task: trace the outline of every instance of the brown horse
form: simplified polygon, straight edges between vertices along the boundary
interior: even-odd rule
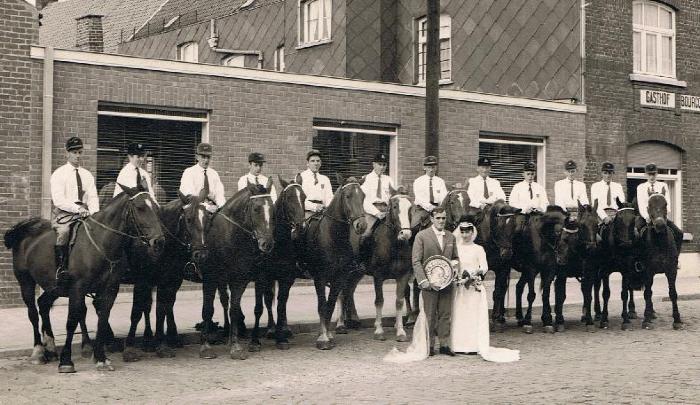
[[[209,332],[211,328],[214,309],[213,303],[216,290],[219,286],[226,285],[230,290],[231,301],[229,307],[230,326],[229,335],[230,357],[234,359],[244,359],[248,356],[239,343],[239,324],[242,316],[240,304],[242,295],[248,283],[257,279],[263,256],[269,254],[274,245],[275,214],[272,201],[268,191],[271,186],[271,178],[266,186],[249,183],[246,187],[234,194],[218,212],[211,218],[211,225],[206,235],[206,241],[209,251],[208,260],[202,270],[203,287],[202,328],[202,343],[200,347],[200,358],[215,358],[216,355],[209,344]]]
[[[104,346],[108,326],[108,318],[117,293],[123,267],[116,266],[124,248],[131,239],[137,239],[148,245],[149,254],[155,259],[162,249],[163,235],[158,216],[158,207],[148,193],[122,186],[123,192],[101,211],[81,221],[68,263],[68,271],[71,277],[71,284],[67,292],[69,303],[66,341],[60,356],[59,372],[66,373],[76,372],[71,358],[72,340],[77,324],[83,321],[86,314],[85,295],[94,292],[98,317],[98,325],[94,348],[94,357],[97,363],[97,369],[110,371],[114,369],[105,355]],[[52,253],[55,237],[47,222],[35,219],[17,225],[5,235],[5,245],[13,249],[14,272],[22,288],[23,295],[30,295],[24,300],[28,305],[30,316],[35,332],[35,347],[42,343],[37,339],[38,333],[36,314],[33,299],[35,285],[39,284],[45,292],[53,291],[41,306],[49,309],[58,295],[56,290],[54,257]],[[46,335],[53,337],[47,310],[44,322]]]

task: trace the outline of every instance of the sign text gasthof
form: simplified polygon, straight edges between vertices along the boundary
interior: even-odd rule
[[[643,106],[655,107],[668,108],[675,108],[675,93],[670,93],[661,91],[651,90],[640,90],[640,104]]]

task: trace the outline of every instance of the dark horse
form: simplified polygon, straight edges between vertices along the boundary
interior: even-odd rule
[[[86,313],[85,294],[95,293],[98,324],[94,348],[94,357],[97,363],[97,370],[114,370],[105,354],[104,345],[107,333],[109,315],[117,293],[123,267],[116,266],[123,250],[131,239],[138,239],[149,246],[149,254],[155,259],[162,249],[163,235],[158,215],[158,207],[148,193],[122,186],[123,192],[101,211],[81,221],[69,259],[68,270],[71,277],[71,284],[67,292],[69,307],[66,341],[60,356],[59,371],[65,373],[76,372],[71,358],[72,340],[77,324],[84,321]],[[39,284],[45,292],[40,299],[45,334],[53,339],[48,312],[59,293],[56,289],[55,280],[56,267],[52,252],[56,237],[48,222],[34,218],[17,225],[5,234],[5,245],[13,249],[14,272],[19,282],[28,307],[30,319],[34,328],[35,346],[41,345],[35,306],[33,300],[35,284]]]
[[[246,187],[234,194],[212,218],[210,227],[206,235],[206,243],[209,249],[208,260],[202,270],[203,287],[202,328],[202,343],[200,349],[200,358],[216,358],[215,354],[209,343],[209,332],[211,328],[214,309],[213,301],[218,287],[225,285],[230,289],[231,298],[229,313],[231,323],[229,334],[230,356],[234,359],[244,359],[248,356],[239,343],[239,323],[242,314],[240,304],[242,295],[248,283],[256,279],[264,254],[269,254],[274,245],[275,214],[272,201],[268,191],[271,185],[271,178],[265,187],[249,183]]]
[[[329,206],[316,218],[310,221],[304,237],[305,247],[302,261],[307,264],[309,271],[313,278],[318,302],[318,311],[320,323],[320,332],[316,342],[317,348],[324,350],[332,349],[335,345],[333,332],[331,328],[331,320],[339,294],[344,290],[347,284],[351,268],[354,268],[354,254],[350,239],[350,232],[354,232],[359,235],[363,233],[367,226],[363,207],[364,195],[359,183],[353,176],[344,181],[338,174],[338,180],[341,185],[336,192]],[[325,289],[328,284],[330,290],[327,297]]]
[[[677,304],[677,293],[675,284],[678,270],[678,260],[680,252],[680,242],[675,239],[673,233],[667,223],[667,201],[663,195],[655,194],[649,197],[648,208],[650,222],[642,232],[640,237],[642,249],[641,254],[641,262],[644,274],[644,297],[646,305],[642,327],[646,329],[651,329],[654,315],[652,300],[652,287],[655,274],[665,274],[668,281],[669,291],[669,297],[671,301],[673,310],[673,328],[682,330],[683,326]]]
[[[563,308],[566,297],[566,283],[568,277],[575,277],[580,281],[583,298],[583,318],[589,330],[593,325],[593,319],[591,315],[591,308],[593,288],[598,276],[600,259],[597,206],[597,199],[594,206],[579,204],[577,218],[568,220],[561,237],[557,243],[557,256],[559,260],[555,282],[555,330],[562,333],[565,329],[565,320],[563,314]]]
[[[260,318],[263,312],[263,298],[268,312],[268,330],[267,335],[275,338],[277,348],[284,350],[289,348],[289,338],[291,334],[287,321],[286,309],[290,290],[296,279],[302,276],[297,265],[299,251],[300,237],[305,225],[304,204],[306,196],[300,184],[296,181],[288,182],[279,177],[282,190],[275,204],[275,212],[276,224],[274,232],[274,247],[270,255],[265,259],[263,271],[259,272],[255,285],[256,302],[255,307],[255,327],[251,336],[251,343],[249,350],[255,351],[259,349],[260,343],[258,339]],[[277,323],[275,324],[272,308],[272,301],[274,297],[274,286],[275,280],[278,284],[277,307]]]

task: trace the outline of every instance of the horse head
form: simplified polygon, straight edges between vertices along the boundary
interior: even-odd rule
[[[665,231],[667,227],[667,200],[662,194],[654,194],[648,198],[648,213],[650,221],[652,224],[654,229],[657,233],[661,233]]]
[[[367,226],[363,204],[365,196],[360,183],[355,177],[350,177],[345,179],[339,174],[335,174],[340,185],[331,203],[327,209],[328,213],[334,217],[341,219],[350,224],[354,230],[356,234],[361,235],[366,230]]]
[[[257,242],[259,250],[264,253],[270,253],[274,245],[274,231],[275,219],[272,200],[269,191],[272,186],[272,179],[268,178],[266,185],[253,184],[248,179],[246,189],[249,193],[249,197],[244,210],[244,226],[252,235]]]
[[[578,222],[580,229],[579,235],[580,241],[586,252],[591,253],[597,249],[600,237],[598,233],[598,227],[599,229],[597,211],[598,201],[596,200],[593,206],[589,205],[582,205],[578,203],[579,207],[578,211],[579,213],[577,222]]]
[[[577,235],[572,235],[578,232],[577,222],[569,220],[567,213],[561,207],[550,205],[542,216],[541,221],[541,229],[539,233],[545,244],[550,247],[553,251],[558,265],[565,265],[571,252],[571,244],[578,241]],[[565,240],[566,243],[561,243]]]
[[[441,205],[445,210],[447,219],[445,228],[450,231],[453,231],[459,223],[460,219],[466,216],[470,201],[466,189],[458,182],[442,201]]]
[[[612,222],[612,233],[614,244],[616,247],[628,249],[633,247],[635,239],[637,238],[637,230],[635,224],[638,215],[632,203],[623,203],[618,198],[616,199],[618,207],[619,207]]]
[[[499,250],[499,256],[504,260],[510,260],[513,255],[513,243],[516,233],[516,219],[521,210],[511,206],[500,200],[495,202],[492,211],[492,218],[490,218],[492,225],[492,238]]]
[[[202,189],[198,195],[194,195],[186,196],[178,191],[179,198],[182,203],[182,218],[184,222],[184,242],[189,245],[191,252],[191,260],[198,266],[204,263],[208,256],[208,248],[206,242],[206,234],[211,223],[211,216],[206,209],[205,201],[208,196],[205,193],[205,189]]]
[[[125,215],[127,227],[132,228],[127,232],[136,234],[134,236],[148,246],[148,253],[151,258],[157,258],[163,250],[165,239],[159,216],[159,207],[157,203],[148,192],[142,191],[135,187],[131,188],[118,184],[122,189],[125,196],[126,209]],[[121,206],[116,199],[106,208]]]
[[[390,199],[387,215],[388,222],[394,229],[398,230],[397,240],[402,241],[409,241],[412,236],[411,223],[412,219],[413,205],[404,186],[400,186],[396,191],[392,191],[392,195]]]
[[[280,194],[276,203],[276,212],[278,221],[289,225],[292,240],[296,240],[305,226],[305,218],[304,207],[306,196],[302,188],[300,183],[296,181],[296,178],[288,182],[278,176],[282,189]]]

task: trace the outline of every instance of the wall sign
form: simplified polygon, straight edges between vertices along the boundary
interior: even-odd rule
[[[640,90],[640,104],[643,106],[652,107],[671,108],[675,108],[675,93],[670,93],[661,91],[649,90]]]
[[[680,106],[681,110],[687,110],[689,111],[700,112],[700,97],[696,96],[688,95],[680,95]]]

